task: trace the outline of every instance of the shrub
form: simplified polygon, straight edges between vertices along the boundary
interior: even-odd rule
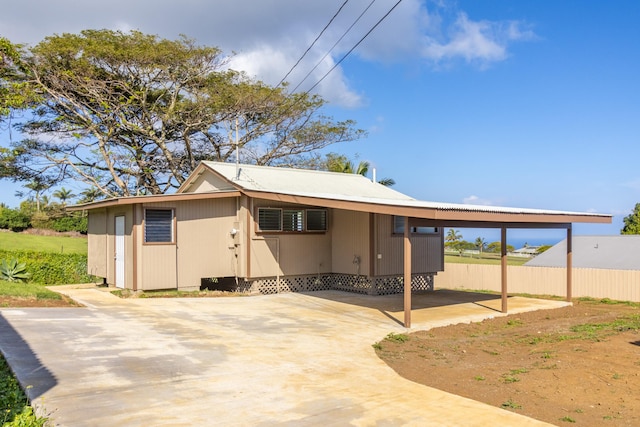
[[[88,222],[87,217],[71,216],[67,216],[55,220],[52,227],[54,230],[59,232],[76,231],[86,235],[88,227]]]
[[[27,215],[16,209],[12,209],[4,208],[0,210],[0,228],[9,229],[13,231],[18,232],[22,231],[26,229],[30,226],[30,219]]]
[[[30,275],[27,271],[26,267],[26,263],[20,262],[15,258],[11,258],[8,262],[4,259],[0,262],[0,279],[5,280],[11,282],[20,282],[29,279]]]
[[[73,254],[51,253],[28,251],[10,251],[0,250],[0,259],[7,259],[14,258],[26,265],[26,269],[31,273],[31,281],[49,285],[60,284],[83,283],[93,282],[97,279],[87,273],[87,256],[82,254]]]

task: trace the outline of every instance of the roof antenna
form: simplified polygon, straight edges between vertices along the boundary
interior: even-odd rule
[[[239,168],[239,148],[238,127],[238,119],[236,116],[235,124],[236,136],[235,140],[236,150],[236,175],[235,180],[239,180],[240,169]]]

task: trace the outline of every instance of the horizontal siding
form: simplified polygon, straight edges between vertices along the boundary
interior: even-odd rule
[[[610,298],[616,300],[640,302],[640,271],[630,270],[616,270],[572,268],[572,296],[577,297]],[[508,266],[507,275],[507,289],[509,293],[527,293],[539,295],[549,295],[566,296],[566,281],[567,273],[565,268],[512,266]],[[435,286],[449,288],[460,288],[476,290],[487,290],[501,292],[501,267],[497,265],[459,264],[445,264],[445,271],[438,274],[435,279]]]

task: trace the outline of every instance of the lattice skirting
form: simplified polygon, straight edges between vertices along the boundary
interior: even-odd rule
[[[342,274],[324,274],[309,276],[285,276],[278,279],[274,277],[258,279],[251,281],[241,280],[238,287],[238,291],[245,291],[258,292],[264,294],[270,294],[286,292],[304,292],[326,290],[338,290],[373,295],[384,295],[402,293],[404,288],[404,277],[398,276],[372,277]],[[434,287],[434,274],[418,274],[412,275],[411,291],[433,291]]]

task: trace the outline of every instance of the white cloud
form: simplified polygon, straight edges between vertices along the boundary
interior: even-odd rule
[[[531,39],[535,37],[531,30],[522,30],[523,24],[516,21],[510,21],[506,23],[486,21],[471,21],[464,12],[460,12],[448,32],[448,36],[440,39],[432,36],[426,36],[424,40],[424,47],[422,52],[425,58],[438,62],[460,58],[469,63],[478,62],[484,65],[493,62],[504,60],[508,56],[507,49],[510,42],[514,41]]]
[[[478,205],[491,206],[495,204],[491,201],[487,199],[483,199],[475,195],[473,195],[463,198],[463,203],[465,204]]]
[[[25,0],[4,5],[0,20],[1,35],[19,43],[35,44],[48,35],[79,32],[83,29],[111,28],[127,31],[133,29],[170,38],[183,34],[193,38],[200,44],[217,46],[227,53],[236,52],[233,65],[269,84],[277,84],[316,37],[342,4],[342,0],[309,1],[289,0],[224,0],[213,2],[202,0],[185,0],[178,2],[171,0],[112,0],[108,2],[86,2],[38,0]],[[408,61],[420,58],[439,63],[460,59],[469,63],[478,62],[483,65],[507,58],[509,43],[530,38],[534,35],[516,21],[474,21],[465,13],[447,2],[427,2],[423,0],[404,0],[364,41],[346,60],[371,62]],[[346,54],[389,9],[393,3],[377,1],[327,57],[323,57],[369,4],[371,0],[352,0],[344,8],[322,37],[287,80],[294,86],[318,63],[318,67],[300,89],[305,90],[318,80]],[[364,95],[354,88],[341,63],[316,89],[326,99],[337,104],[354,107],[362,104]]]

